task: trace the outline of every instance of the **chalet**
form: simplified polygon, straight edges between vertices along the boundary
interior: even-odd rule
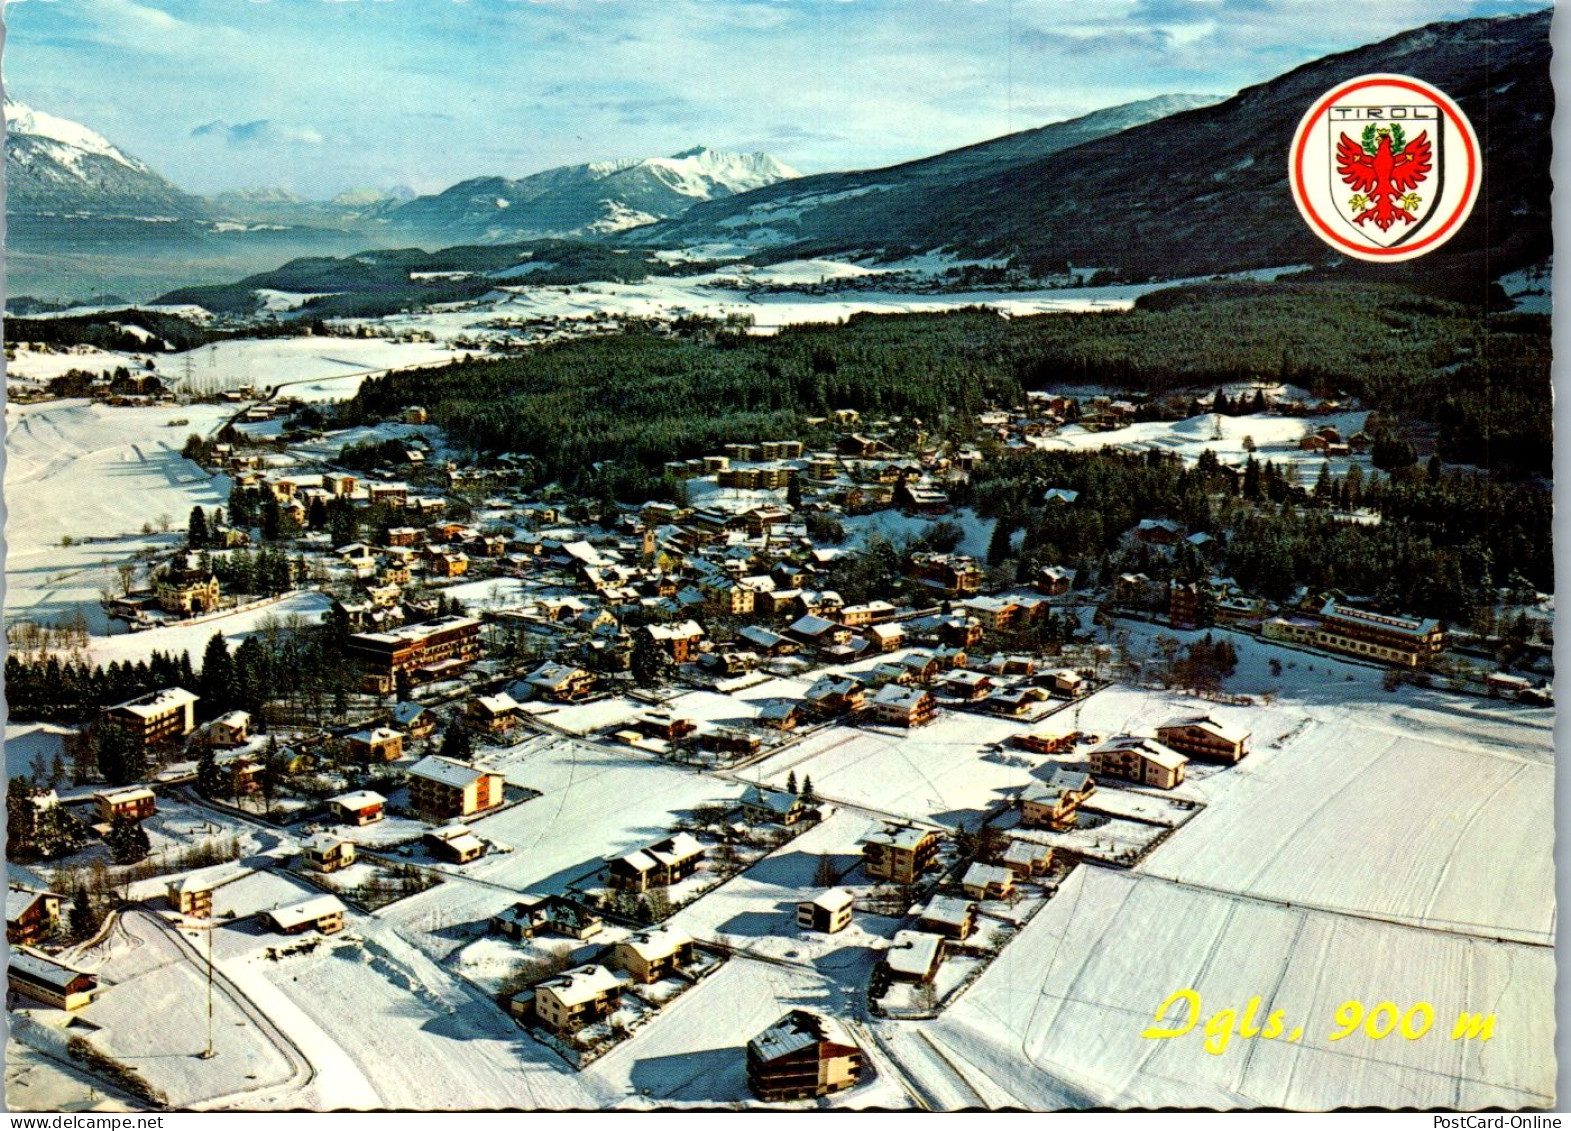
[[[407,526],[391,527],[387,530],[386,545],[394,547],[414,547],[423,542],[425,535],[419,528]]]
[[[531,1003],[534,1019],[559,1033],[570,1033],[598,1020],[612,1011],[623,989],[623,982],[616,974],[602,966],[591,964],[572,969],[538,983],[531,992],[525,991]],[[521,1013],[519,998],[511,1008],[515,1015]]]
[[[207,724],[202,733],[202,737],[207,747],[226,748],[241,746],[249,741],[250,735],[251,716],[245,711],[236,710],[227,712]]]
[[[761,748],[761,739],[756,735],[727,728],[702,731],[696,738],[699,749],[725,754],[754,754]]]
[[[1179,524],[1167,519],[1143,519],[1135,527],[1135,537],[1139,540],[1152,545],[1171,545],[1178,541],[1180,533]]]
[[[884,968],[890,980],[926,983],[931,981],[944,955],[945,941],[943,935],[906,929],[897,931],[884,955]]]
[[[928,553],[915,553],[907,561],[906,574],[921,583],[946,594],[963,596],[976,593],[980,590],[984,576],[981,567],[974,559],[965,556]]]
[[[950,697],[968,701],[976,701],[984,698],[992,692],[995,686],[991,677],[983,673],[962,669],[956,669],[945,674],[935,683],[935,690]]]
[[[1060,831],[1074,826],[1079,805],[1094,792],[1095,786],[1089,775],[1065,770],[1058,766],[1046,781],[1033,782],[1021,793],[1022,823],[1032,827],[1048,827]]]
[[[166,884],[166,899],[171,909],[185,916],[204,919],[212,917],[212,892],[215,885],[211,879],[200,875],[188,875]]]
[[[861,682],[852,678],[826,675],[819,678],[805,693],[804,702],[806,706],[822,716],[831,716],[849,714],[861,710],[865,705],[865,688]]]
[[[312,871],[323,873],[331,873],[350,866],[356,861],[355,843],[322,831],[306,841],[303,848],[303,856],[306,867]]]
[[[396,704],[390,713],[391,724],[403,732],[405,736],[416,739],[426,737],[434,733],[437,725],[437,718],[434,712],[414,701],[407,701]]]
[[[1028,686],[993,690],[980,704],[982,709],[1006,717],[1020,717],[1028,715],[1049,698],[1048,692],[1041,688]]]
[[[520,704],[504,691],[494,695],[473,697],[465,705],[465,721],[470,727],[483,733],[502,734],[511,730],[519,720]]]
[[[674,715],[669,711],[649,711],[636,718],[634,725],[637,730],[646,735],[663,739],[669,742],[678,741],[697,731],[697,723],[691,719]]]
[[[968,616],[976,618],[987,631],[1000,632],[1014,630],[1025,618],[1024,611],[1018,602],[990,596],[970,598],[958,606],[958,610]]]
[[[800,704],[786,699],[775,699],[766,703],[760,708],[757,720],[760,725],[779,730],[786,731],[794,730],[803,721],[805,714]]]
[[[787,826],[793,825],[808,815],[812,808],[798,795],[787,791],[772,789],[758,785],[749,785],[740,799],[744,819],[751,824],[758,825],[776,823]]]
[[[549,933],[582,941],[600,932],[603,927],[603,919],[584,905],[565,896],[555,894],[546,896],[526,896],[490,919],[490,930],[509,938],[518,939],[532,938],[541,933]]]
[[[1158,788],[1171,789],[1183,782],[1188,758],[1170,747],[1152,739],[1132,736],[1119,736],[1091,750],[1089,758],[1091,773],[1115,777]]]
[[[813,899],[799,903],[797,907],[797,924],[800,929],[816,931],[822,933],[837,933],[850,925],[852,921],[855,903],[853,895],[844,889],[834,888],[821,893]]]
[[[845,606],[839,610],[838,619],[848,627],[862,627],[887,618],[896,612],[895,606],[883,601],[874,601],[861,604]]]
[[[424,560],[427,571],[431,576],[447,578],[461,576],[468,572],[469,558],[463,551],[441,551],[433,550],[428,552]]]
[[[695,658],[704,634],[703,628],[691,619],[679,623],[668,625],[655,624],[646,626],[644,630],[655,644],[669,655],[673,662],[680,664],[689,662]]]
[[[1044,874],[1052,864],[1053,850],[1048,846],[1024,840],[1017,839],[1012,841],[1000,859],[1001,864],[1012,872],[1019,879],[1029,879]]]
[[[808,614],[800,617],[788,627],[787,632],[801,642],[816,647],[844,644],[853,636],[851,630],[835,621],[816,615]]]
[[[976,922],[976,906],[970,900],[947,896],[933,896],[919,915],[917,922],[917,929],[959,941],[966,939],[974,930]]]
[[[487,845],[466,825],[454,823],[425,832],[421,839],[422,846],[434,859],[453,864],[466,864],[485,855]]]
[[[1015,873],[1007,867],[977,861],[969,865],[961,880],[961,888],[969,898],[980,900],[1007,898],[1014,891]]]
[[[482,770],[448,758],[432,755],[424,758],[410,767],[408,773],[410,801],[428,821],[441,821],[472,815],[500,805],[504,799],[503,778],[501,774]]]
[[[59,928],[62,897],[52,892],[12,884],[7,889],[7,940],[13,946],[34,945],[54,935]]]
[[[1182,754],[1206,760],[1236,763],[1248,753],[1249,732],[1237,726],[1223,723],[1208,715],[1174,718],[1157,728],[1157,737],[1161,743]]]
[[[1048,596],[1062,596],[1069,592],[1074,576],[1074,571],[1058,566],[1048,566],[1038,570],[1034,582],[1038,591]]]
[[[526,675],[521,682],[531,693],[555,702],[578,702],[594,694],[596,687],[596,677],[588,671],[571,665],[547,661]],[[517,694],[524,695],[524,690],[514,688]],[[513,711],[516,716],[518,704],[514,703]]]
[[[1056,487],[1047,489],[1042,496],[1043,503],[1072,504],[1079,498],[1079,492],[1068,488]]]
[[[933,720],[937,711],[937,701],[931,693],[923,689],[906,687],[896,684],[888,684],[879,690],[870,703],[875,720],[883,724],[911,728],[927,724]]]
[[[196,695],[177,687],[150,693],[105,709],[99,720],[100,725],[120,730],[144,749],[172,742],[190,733],[194,728],[194,703],[199,699]]]
[[[397,674],[405,673],[415,682],[451,678],[480,656],[480,621],[465,616],[450,616],[438,620],[402,626],[391,631],[350,635],[345,650],[364,670],[366,690],[381,694],[393,691]]]
[[[298,903],[261,912],[259,918],[264,927],[282,934],[296,934],[315,929],[323,934],[333,934],[343,929],[345,907],[339,899],[331,895],[321,895]]]
[[[156,812],[156,800],[152,789],[137,786],[113,790],[100,791],[92,794],[100,822],[108,823],[117,818],[128,818],[139,822]]]
[[[696,839],[684,831],[645,848],[611,860],[607,869],[608,881],[612,887],[634,892],[643,892],[655,887],[668,887],[694,873],[708,850]]]
[[[746,626],[738,631],[738,637],[763,655],[774,657],[792,654],[799,650],[799,644],[789,638],[757,626]]]
[[[77,970],[39,952],[28,949],[14,949],[11,955],[8,971],[8,984],[12,993],[25,996],[63,1010],[71,1011],[88,1004],[99,987],[96,975]]]
[[[358,826],[374,823],[383,819],[386,800],[381,794],[368,790],[361,790],[338,795],[328,800],[329,811],[342,823]]]
[[[760,1101],[775,1102],[809,1099],[849,1089],[860,1080],[863,1069],[862,1053],[838,1021],[804,1010],[792,1010],[749,1041],[746,1050],[746,1071],[750,1090]]]
[[[1123,602],[1135,602],[1145,599],[1150,590],[1152,582],[1150,577],[1142,573],[1130,574],[1126,573],[1118,576],[1115,581],[1114,590],[1114,599]]]
[[[611,959],[612,966],[627,973],[634,982],[642,984],[653,983],[678,972],[693,960],[695,942],[687,933],[669,925],[660,925],[640,930],[615,944]]]
[[[402,757],[404,735],[391,727],[379,726],[349,734],[344,739],[346,752],[351,759],[363,763],[395,761]]]
[[[863,846],[864,867],[869,877],[904,885],[913,883],[936,861],[939,845],[939,834],[934,830],[896,823],[886,823],[883,829],[869,836]]]
[[[1054,697],[1068,699],[1077,699],[1088,693],[1090,689],[1084,677],[1071,669],[1058,669],[1042,674],[1041,681]]]
[[[894,651],[901,647],[904,641],[904,629],[898,624],[876,624],[869,627],[866,634],[872,645],[880,652],[886,653]]]
[[[907,671],[916,682],[927,683],[936,678],[941,670],[940,662],[934,654],[923,651],[915,650],[895,661],[897,665]]]

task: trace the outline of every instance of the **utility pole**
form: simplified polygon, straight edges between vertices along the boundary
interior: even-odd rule
[[[207,1027],[206,1046],[198,1057],[205,1060],[212,1059],[215,1055],[213,1026],[214,1020],[213,997],[213,982],[214,978],[212,950],[213,946],[213,927],[209,926],[205,931],[207,938],[206,973],[206,1021]]]

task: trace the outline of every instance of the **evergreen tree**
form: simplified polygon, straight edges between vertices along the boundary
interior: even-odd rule
[[[461,720],[454,719],[444,731],[441,748],[441,756],[447,758],[463,762],[469,762],[473,755],[473,739],[469,730]]]
[[[646,630],[635,631],[630,658],[630,670],[635,683],[641,687],[654,687],[663,684],[670,666],[670,657]]]
[[[146,858],[151,848],[149,837],[139,822],[122,815],[114,817],[105,839],[114,862],[118,864],[136,863]]]
[[[199,680],[199,694],[201,698],[203,712],[209,717],[215,717],[233,708],[232,698],[236,685],[234,666],[227,643],[221,632],[215,632],[209,639],[204,652]]]
[[[987,564],[995,567],[1000,565],[1009,558],[1012,552],[1012,543],[1013,527],[1001,517],[996,522],[990,538],[986,558]]]
[[[786,791],[794,795],[799,793],[797,780],[794,769],[789,772],[786,787]]]
[[[817,803],[818,799],[814,790],[811,776],[807,774],[804,778],[802,785],[801,797],[804,803],[811,805]]]
[[[140,742],[121,728],[112,725],[95,728],[94,738],[98,772],[110,786],[124,786],[143,780],[147,774],[147,756]]]
[[[7,856],[14,859],[29,859],[38,855],[37,836],[37,823],[38,809],[33,798],[39,793],[26,775],[18,775],[9,779],[7,794]]]
[[[198,762],[196,785],[198,791],[203,797],[219,799],[227,798],[231,793],[231,782],[228,774],[217,764],[215,752],[210,748],[203,752]]]
[[[69,913],[69,922],[71,934],[78,938],[88,938],[96,932],[102,920],[89,896],[85,886],[78,886],[75,893]]]
[[[188,545],[193,549],[204,549],[210,544],[210,535],[206,515],[201,506],[193,506],[188,525]]]

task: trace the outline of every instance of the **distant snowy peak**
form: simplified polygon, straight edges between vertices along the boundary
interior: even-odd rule
[[[7,135],[12,138],[23,135],[43,145],[54,160],[86,179],[86,174],[82,167],[82,157],[89,155],[107,158],[137,173],[148,174],[152,172],[147,166],[126,154],[101,135],[81,124],[40,111],[6,97],[4,104]]]
[[[494,242],[546,237],[570,237],[619,231],[678,216],[697,203],[723,199],[801,175],[767,153],[738,154],[700,146],[668,157],[616,159],[554,168],[519,179],[485,177],[463,181],[436,195],[417,198],[390,215],[390,222],[435,239]]]

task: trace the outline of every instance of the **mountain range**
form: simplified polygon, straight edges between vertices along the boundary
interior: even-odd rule
[[[937,251],[1057,272],[1067,263],[1133,279],[1168,278],[1296,264],[1345,264],[1301,223],[1287,187],[1286,151],[1305,106],[1343,79],[1374,72],[1400,72],[1446,90],[1469,116],[1483,146],[1485,176],[1478,207],[1457,237],[1419,266],[1382,270],[1430,273],[1487,257],[1490,278],[1543,261],[1549,256],[1550,48],[1546,12],[1432,24],[1353,51],[1327,56],[1222,100],[1205,95],[1173,95],[1119,106],[888,168],[803,176],[766,154],[732,154],[697,148],[665,158],[626,159],[561,167],[521,178],[476,177],[429,196],[371,190],[313,203],[276,190],[192,197],[88,128],[10,103],[7,161],[15,291],[34,276],[86,266],[79,294],[129,288],[105,268],[123,241],[135,242],[138,269],[163,255],[166,269],[183,273],[165,284],[216,282],[272,269],[292,255],[324,256],[418,244],[430,248],[564,239],[642,249],[714,246],[767,261],[820,254],[896,258]]]

